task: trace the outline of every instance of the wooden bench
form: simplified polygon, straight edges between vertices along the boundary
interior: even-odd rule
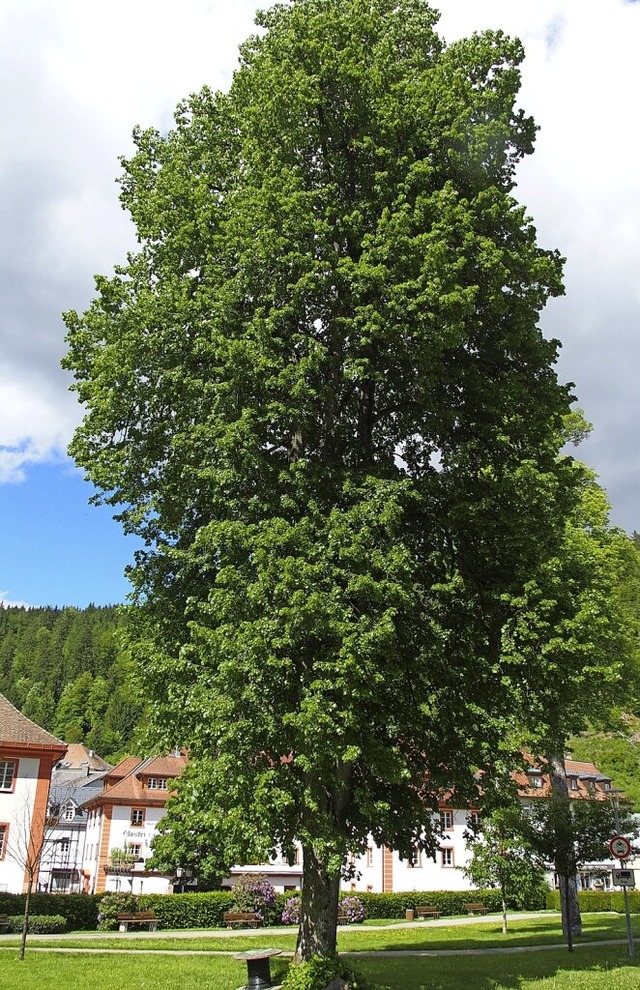
[[[223,921],[226,926],[230,928],[237,926],[242,926],[257,927],[263,922],[258,914],[253,912],[235,912],[231,911],[223,913]]]
[[[337,917],[337,921],[338,925],[344,925],[349,924],[349,920],[346,914],[339,911]]]
[[[153,911],[134,913],[127,914],[123,913],[117,915],[117,920],[119,927],[119,931],[124,932],[128,931],[130,926],[148,926],[148,931],[155,931],[157,928],[157,919]]]
[[[486,908],[484,904],[480,903],[467,903],[463,905],[466,912],[470,915],[479,914],[483,914],[483,915],[488,913],[488,908]]]
[[[9,929],[9,922],[7,914],[0,914],[0,933],[7,933]]]
[[[429,917],[439,919],[441,915],[440,910],[435,907],[431,906],[419,906],[415,908],[415,912],[418,918],[425,918]]]

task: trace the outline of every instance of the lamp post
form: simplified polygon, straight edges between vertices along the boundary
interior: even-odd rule
[[[628,899],[627,887],[623,885],[623,893],[625,909],[629,956],[632,960],[635,956],[635,950]],[[620,791],[612,790],[609,794],[609,798],[614,812],[616,833],[620,834],[620,820],[619,816],[620,802]],[[626,866],[627,861],[625,858],[621,863],[622,866]]]

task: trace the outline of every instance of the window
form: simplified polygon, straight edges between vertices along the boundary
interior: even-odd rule
[[[130,823],[132,827],[143,827],[145,823],[145,808],[132,808],[131,814]]]
[[[163,778],[149,777],[147,781],[147,787],[150,789],[167,789],[167,778]]]
[[[453,812],[449,810],[440,812],[440,823],[442,830],[448,830],[453,828]]]
[[[13,761],[0,761],[0,791],[11,791],[13,787],[15,775],[16,763]]]
[[[70,847],[70,842],[69,838],[63,838],[58,840],[57,844],[59,852],[64,855],[68,854]]]
[[[449,868],[454,866],[454,852],[453,848],[447,847],[440,849],[441,859],[441,866],[444,868]]]
[[[570,778],[569,779],[569,789],[573,791],[579,790],[578,789],[578,782],[577,778],[573,777],[572,777]]]
[[[76,810],[73,802],[69,802],[64,806],[63,813],[63,821],[73,821],[75,817]]]
[[[368,893],[372,893],[373,891],[373,887],[370,883],[369,885],[367,885],[366,889]]]
[[[407,861],[409,866],[413,868],[418,868],[422,866],[422,859],[421,852],[418,848],[413,848]]]
[[[480,815],[478,811],[474,811],[469,813],[468,818],[468,822],[470,827],[477,830],[480,826]]]
[[[542,777],[538,772],[534,772],[529,774],[530,780],[530,787],[537,789],[542,788],[543,782]]]
[[[4,859],[6,851],[8,834],[9,826],[7,823],[0,823],[0,860]]]
[[[366,854],[366,867],[373,867],[373,851],[372,847],[367,847]]]
[[[141,852],[142,846],[138,843],[126,843],[125,848],[126,853],[130,856],[135,860],[141,859]]]

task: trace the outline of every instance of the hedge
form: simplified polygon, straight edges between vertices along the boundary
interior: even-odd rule
[[[223,913],[231,909],[234,901],[233,892],[224,890],[202,893],[176,894],[142,894],[136,896],[137,910],[142,911],[153,910],[159,922],[158,927],[164,929],[206,929],[223,926]]]
[[[66,919],[61,915],[30,915],[28,926],[28,934],[58,934],[65,931],[67,927]],[[21,934],[23,926],[23,915],[10,915],[7,919],[7,933],[14,934]]]
[[[66,920],[68,930],[77,931],[88,931],[96,929],[100,901],[103,895],[32,893],[30,900],[30,914],[43,916],[62,915]],[[24,913],[25,894],[17,894],[0,893],[0,914],[17,915]]]
[[[611,911],[624,914],[625,908],[623,891],[578,891],[578,899],[580,910],[585,913],[594,912],[606,912]],[[640,913],[640,891],[630,889],[627,893],[630,912]],[[547,900],[547,908],[560,911],[560,894],[558,890],[548,891]]]

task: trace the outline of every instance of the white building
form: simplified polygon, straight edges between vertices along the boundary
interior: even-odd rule
[[[166,811],[166,804],[171,792],[171,783],[182,771],[186,764],[186,757],[180,754],[143,759],[128,758],[106,773],[104,790],[86,803],[87,823],[83,868],[88,891],[92,893],[119,891],[138,893],[166,893],[171,891],[172,874],[148,870],[145,863],[152,855],[151,844],[158,825]]]
[[[64,755],[67,748],[65,744],[21,714],[4,696],[0,695],[0,892],[19,893],[25,891],[31,878],[33,889],[37,889],[41,859],[47,828],[47,808],[52,768]]]

